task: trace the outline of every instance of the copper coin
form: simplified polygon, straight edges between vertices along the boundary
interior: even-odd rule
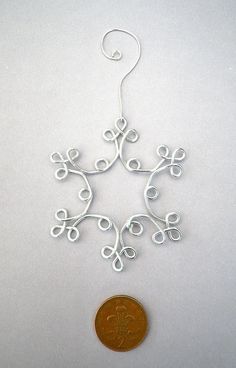
[[[147,317],[143,306],[135,299],[131,297],[123,295],[117,295],[106,300],[100,307],[97,312],[95,320],[95,327],[97,335],[101,342],[107,347],[113,350],[122,352],[130,350],[138,346],[143,340],[147,332]]]

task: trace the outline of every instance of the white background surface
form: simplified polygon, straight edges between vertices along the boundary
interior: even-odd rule
[[[1,281],[0,310],[0,367],[5,368],[88,368],[92,367],[155,368],[235,368],[235,182],[236,176],[235,153],[235,23],[236,7],[234,1],[20,1],[0,0],[0,77],[1,233],[0,266]],[[124,108],[130,127],[136,128],[142,137],[136,144],[127,146],[127,157],[134,155],[141,158],[145,166],[155,165],[156,160],[155,147],[164,142],[172,148],[184,147],[188,154],[182,178],[176,181],[164,174],[157,183],[161,193],[160,201],[154,204],[161,215],[171,210],[179,211],[183,218],[181,229],[184,235],[183,242],[158,248],[150,240],[152,230],[147,223],[142,239],[129,238],[129,244],[135,246],[139,256],[134,262],[126,261],[126,270],[119,275],[112,271],[110,262],[101,259],[100,248],[112,239],[112,235],[100,233],[93,221],[81,225],[81,238],[79,243],[71,244],[63,236],[60,240],[49,237],[49,228],[54,224],[54,211],[64,206],[74,214],[83,208],[76,195],[82,184],[78,178],[72,177],[62,183],[56,181],[53,176],[55,168],[49,161],[51,151],[64,151],[69,147],[78,147],[82,153],[81,164],[91,168],[95,159],[102,156],[113,157],[113,146],[101,140],[103,129],[112,128],[118,115],[117,86],[121,77],[135,58],[136,49],[133,40],[124,35],[111,37],[106,46],[121,48],[125,58],[119,63],[113,63],[105,59],[100,51],[99,44],[104,31],[115,27],[125,28],[138,35],[142,43],[143,55],[138,67],[125,83],[124,95],[125,99]],[[125,353],[118,353],[108,350],[98,340],[92,327],[96,310],[104,299],[118,293],[131,295],[143,303],[147,311],[150,324],[149,335],[138,349]],[[96,195],[91,210],[111,216],[119,226],[133,213],[143,211],[144,207],[142,193],[146,177],[128,174],[118,162],[111,172],[90,179]]]

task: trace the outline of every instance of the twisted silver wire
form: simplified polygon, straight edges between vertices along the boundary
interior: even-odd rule
[[[128,129],[128,125],[127,120],[123,117],[122,98],[122,85],[125,79],[137,65],[141,55],[141,50],[140,43],[136,36],[125,30],[114,29],[105,33],[102,39],[102,52],[108,59],[115,60],[120,60],[122,56],[121,52],[117,50],[110,56],[104,51],[104,42],[107,35],[112,32],[119,31],[130,35],[137,41],[139,53],[135,63],[122,79],[119,86],[120,106],[120,117],[115,121],[114,128],[106,129],[103,133],[104,140],[115,145],[115,156],[110,160],[106,158],[100,158],[96,160],[92,169],[85,169],[80,166],[78,162],[79,158],[79,151],[75,148],[69,148],[65,154],[58,152],[53,152],[51,156],[52,163],[60,166],[55,172],[55,176],[57,180],[64,180],[69,174],[81,176],[84,182],[84,187],[80,189],[78,196],[81,201],[86,203],[82,212],[76,215],[71,216],[64,207],[56,211],[55,216],[58,223],[52,227],[50,232],[52,236],[56,238],[66,232],[68,240],[72,242],[78,240],[80,236],[79,227],[80,223],[89,219],[95,219],[100,230],[105,232],[113,230],[115,234],[115,238],[112,244],[103,246],[101,250],[101,254],[104,259],[112,259],[112,268],[118,272],[122,271],[124,267],[123,257],[133,260],[136,256],[136,250],[132,247],[127,245],[124,236],[127,231],[132,235],[139,236],[143,235],[144,227],[141,221],[147,220],[153,225],[155,230],[151,237],[152,241],[158,245],[164,244],[168,236],[171,241],[179,241],[181,238],[181,232],[177,226],[180,221],[180,216],[175,212],[168,212],[164,217],[157,214],[151,206],[151,203],[159,198],[159,192],[156,186],[153,185],[153,178],[166,171],[173,177],[178,178],[182,175],[182,167],[180,164],[186,157],[185,151],[181,148],[176,148],[172,154],[166,145],[162,145],[158,146],[156,152],[159,158],[157,164],[152,168],[143,168],[141,161],[135,157],[125,159],[124,150],[125,143],[134,143],[139,139],[139,135],[135,129]],[[125,169],[131,172],[148,174],[148,179],[143,193],[146,213],[142,212],[131,216],[126,220],[120,231],[113,220],[109,217],[104,215],[89,212],[94,195],[88,180],[87,176],[95,174],[100,174],[105,172],[113,166],[117,160],[121,161]]]

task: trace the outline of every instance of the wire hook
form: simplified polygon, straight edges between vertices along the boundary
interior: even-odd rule
[[[138,47],[138,56],[134,64],[121,80],[119,86],[119,97],[120,115],[120,119],[123,119],[123,112],[122,93],[122,89],[123,83],[127,76],[134,70],[138,63],[140,59],[141,55],[141,45],[139,39],[132,33],[126,30],[120,29],[115,28],[106,32],[103,37],[101,43],[101,50],[103,54],[107,59],[117,61],[121,60],[123,56],[121,52],[122,51],[117,50],[113,51],[111,55],[110,55],[106,52],[104,47],[105,39],[107,35],[113,32],[121,32],[129,35],[135,40]]]

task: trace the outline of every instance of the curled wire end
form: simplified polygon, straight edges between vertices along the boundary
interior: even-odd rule
[[[136,35],[126,30],[116,28],[114,29],[109,30],[103,35],[101,43],[101,50],[103,54],[106,58],[110,60],[117,61],[121,60],[123,56],[120,50],[116,49],[111,52],[113,53],[109,53],[106,51],[104,46],[106,37],[111,33],[115,32],[119,32],[124,33],[132,37],[135,41],[137,45],[138,49],[138,55],[135,61],[135,62],[125,75],[123,77],[120,82],[119,89],[119,93],[120,113],[121,118],[123,115],[122,90],[122,85],[127,76],[134,70],[138,63],[140,59],[141,55],[141,47],[140,42]]]
[[[119,50],[114,50],[112,53],[111,57],[109,57],[113,60],[117,61],[121,60],[123,55],[122,54]]]

